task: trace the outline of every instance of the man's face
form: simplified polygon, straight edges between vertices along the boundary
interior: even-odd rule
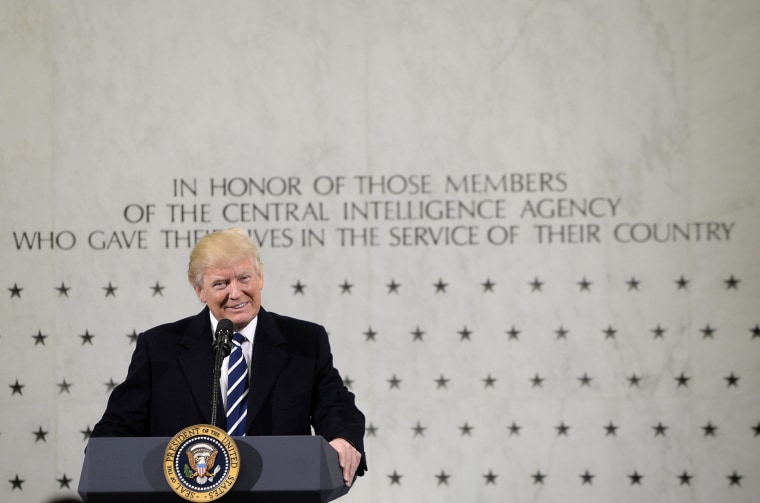
[[[246,326],[258,313],[261,303],[261,291],[263,287],[263,276],[258,274],[251,257],[228,267],[211,267],[206,270],[203,276],[202,285],[194,287],[199,299],[208,305],[211,312],[217,320],[228,319],[233,323],[235,330],[239,330]]]

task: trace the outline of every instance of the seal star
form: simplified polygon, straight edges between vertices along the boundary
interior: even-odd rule
[[[350,294],[352,293],[351,289],[352,289],[354,285],[349,283],[347,280],[343,280],[345,281],[341,284],[339,286],[341,290],[341,294],[346,294],[346,293]]]

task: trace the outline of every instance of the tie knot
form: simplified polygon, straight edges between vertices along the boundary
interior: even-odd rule
[[[241,345],[242,345],[242,343],[246,341],[246,338],[240,333],[234,333],[233,338],[233,340],[236,344]]]

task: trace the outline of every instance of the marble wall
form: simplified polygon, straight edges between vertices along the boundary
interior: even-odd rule
[[[239,225],[260,244],[266,268],[265,308],[322,323],[330,333],[336,364],[367,416],[369,473],[342,499],[348,502],[495,501],[755,501],[760,490],[760,339],[758,249],[760,123],[758,3],[693,1],[364,0],[208,1],[199,0],[0,0],[0,252],[7,266],[0,273],[0,364],[5,391],[0,394],[0,500],[30,503],[76,493],[89,430],[100,417],[111,389],[124,377],[137,334],[156,324],[194,314],[202,308],[185,279],[188,252],[197,238],[214,229]]]

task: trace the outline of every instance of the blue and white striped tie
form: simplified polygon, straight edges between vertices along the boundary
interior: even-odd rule
[[[228,368],[227,409],[226,417],[227,431],[230,436],[241,436],[245,435],[246,427],[248,387],[248,370],[241,345],[246,339],[239,333],[235,333],[233,337],[233,347],[229,357]]]

